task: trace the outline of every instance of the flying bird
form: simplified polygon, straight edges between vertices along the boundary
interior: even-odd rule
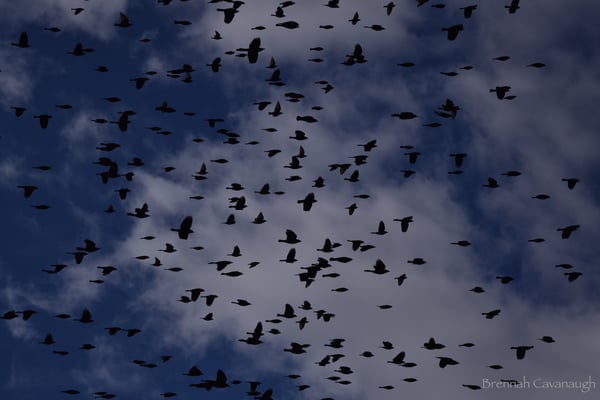
[[[387,233],[388,233],[385,229],[385,223],[382,221],[380,221],[378,225],[378,227],[377,231],[371,232],[372,234],[383,235]]]
[[[129,19],[124,13],[120,13],[119,18],[119,22],[114,24],[115,26],[120,27],[128,27],[132,26],[132,25],[129,20]]]
[[[526,352],[534,348],[534,346],[512,346],[514,347],[510,347],[510,349],[516,350],[516,356],[518,360],[522,360],[525,356]]]
[[[30,47],[29,40],[27,32],[21,32],[20,36],[19,37],[18,42],[12,42],[11,45],[21,48],[28,48]]]
[[[446,31],[447,33],[447,37],[449,41],[454,41],[457,37],[460,31],[464,30],[464,28],[463,24],[457,24],[446,28],[442,28],[442,31]]]
[[[511,14],[514,14],[520,8],[519,5],[519,1],[521,0],[511,0],[510,4],[509,5],[505,5],[505,8],[509,10],[507,11]]]
[[[78,321],[85,324],[89,323],[94,322],[94,321],[90,312],[87,308],[84,308],[82,312],[81,316],[79,319],[75,319],[75,321]]]
[[[193,233],[193,229],[192,231],[191,228],[193,220],[192,216],[186,216],[182,221],[179,228],[171,228],[171,232],[172,231],[178,232],[178,237],[183,240],[187,240],[188,237],[190,233]]]
[[[564,239],[568,239],[574,231],[578,230],[581,226],[577,224],[573,225],[570,225],[565,227],[559,228],[556,230],[561,232],[561,238]]]
[[[386,267],[384,263],[381,259],[377,259],[375,264],[374,265],[372,270],[366,269],[363,271],[368,272],[369,272],[380,275],[390,272]]]

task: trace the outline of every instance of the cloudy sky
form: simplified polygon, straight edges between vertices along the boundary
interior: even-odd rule
[[[600,235],[597,117],[595,106],[600,101],[599,6],[591,0],[569,3],[525,0],[511,13],[508,1],[482,2],[386,1],[277,1],[29,0],[0,3],[0,177],[2,232],[0,291],[1,397],[9,399],[128,398],[386,399],[409,398],[562,399],[588,398],[600,389],[600,307],[597,239]],[[593,381],[592,389],[541,387],[556,380],[575,387]],[[523,383],[516,388],[489,387],[512,380]],[[180,226],[192,221],[189,235]],[[515,348],[528,349],[521,360]]]

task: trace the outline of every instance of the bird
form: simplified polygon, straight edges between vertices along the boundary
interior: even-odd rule
[[[293,263],[297,261],[299,261],[295,258],[296,254],[296,250],[293,248],[291,248],[288,252],[286,258],[279,261],[282,261],[280,262]]]
[[[500,309],[496,309],[491,311],[482,313],[482,315],[484,315],[486,319],[492,319],[498,315],[499,315],[501,311]]]
[[[220,57],[216,57],[211,63],[205,65],[209,66],[214,73],[218,72],[221,66],[221,59]],[[214,123],[213,121],[213,125],[214,127]]]
[[[41,342],[38,342],[45,345],[51,345],[55,343],[54,339],[53,338],[52,334],[48,333]]]
[[[446,31],[448,40],[453,41],[456,39],[460,31],[464,30],[464,28],[463,24],[457,24],[446,28],[442,28],[442,31]]]
[[[484,187],[493,188],[491,189],[496,188],[500,186],[497,181],[496,179],[490,177],[488,178],[487,179],[487,183],[482,185]]]
[[[76,250],[83,252],[90,253],[94,252],[100,249],[101,248],[98,248],[95,242],[89,239],[84,239],[85,247],[76,247]]]
[[[496,279],[500,280],[501,283],[506,284],[507,284],[514,280],[514,278],[510,276],[496,276]]]
[[[472,243],[466,240],[458,240],[460,241],[452,242],[449,244],[457,245],[462,247],[466,247],[471,245]]]
[[[397,279],[397,285],[400,286],[401,286],[406,279],[407,279],[407,275],[406,274],[402,274],[399,276],[394,278],[396,281]]]
[[[534,348],[534,346],[513,346],[509,348],[516,351],[516,357],[518,360],[522,360],[525,356],[526,352]]]
[[[226,24],[230,24],[233,20],[235,16],[235,14],[239,11],[234,7],[224,9],[222,8],[217,8],[217,11],[223,12],[224,16],[224,23]]]
[[[440,368],[444,368],[449,365],[455,365],[459,364],[459,362],[449,357],[435,357],[439,359],[439,364],[438,364]]]
[[[344,178],[344,180],[346,180],[350,182],[359,182],[359,170],[354,170],[349,178]]]
[[[381,25],[377,24],[373,24],[371,25],[365,26],[365,28],[369,28],[373,30],[374,31],[380,31],[385,30],[385,27]]]
[[[315,198],[315,197],[314,193],[310,192],[312,193],[307,194],[304,199],[298,200],[297,203],[303,205],[303,211],[307,212],[311,210],[313,204],[318,201]]]
[[[556,341],[550,336],[542,336],[542,337],[538,339],[546,343],[553,343]]]
[[[464,160],[467,155],[466,153],[452,153],[451,152],[450,157],[454,158],[454,165],[457,167],[455,168],[460,168],[462,165]]]
[[[386,231],[385,224],[383,221],[380,221],[378,225],[378,227],[377,231],[371,232],[372,234],[383,235],[389,233]]]
[[[49,121],[52,117],[52,115],[46,114],[39,114],[32,117],[39,119],[39,122],[41,129],[47,129]]]
[[[295,29],[299,27],[300,26],[298,22],[294,21],[286,21],[284,22],[275,24],[277,25],[275,26],[283,27],[289,29]]]
[[[12,42],[11,45],[21,48],[30,48],[29,39],[27,32],[21,32],[21,33],[17,42]]]
[[[254,38],[250,43],[247,49],[241,49],[246,51],[247,53],[248,60],[250,64],[254,64],[257,62],[259,53],[260,51],[265,50],[259,46],[261,46],[261,39],[259,38]]]
[[[149,212],[149,208],[147,203],[143,203],[142,207],[136,208],[135,208],[133,213],[129,212],[127,214],[128,216],[132,216],[138,218],[145,218],[149,217],[148,212]]]
[[[381,259],[377,259],[375,264],[374,265],[372,270],[367,269],[363,270],[366,272],[370,272],[375,274],[380,275],[390,272],[386,267],[384,263]]]
[[[84,308],[82,312],[81,316],[79,319],[75,319],[75,321],[78,321],[85,324],[89,323],[94,322],[94,321],[90,312],[87,308]]]
[[[133,78],[128,81],[130,81],[135,82],[135,86],[137,90],[140,90],[149,79],[150,78],[144,77],[136,77],[138,78]]]
[[[386,13],[388,16],[391,15],[392,12],[394,7],[395,7],[395,3],[394,2],[390,2],[383,7],[386,9]]]
[[[178,233],[178,237],[183,240],[187,240],[189,236],[189,234],[194,232],[191,228],[193,221],[193,217],[191,216],[186,216],[181,222],[179,228],[171,228],[171,231],[174,231]]]
[[[282,351],[293,353],[291,354],[299,354],[306,353],[305,347],[306,348],[310,347],[310,344],[302,344],[295,342],[291,342],[290,347],[286,348]]]
[[[101,270],[103,276],[109,275],[111,273],[117,270],[117,268],[113,266],[98,266],[97,268]]]
[[[494,88],[488,90],[491,92],[495,92],[498,100],[501,100],[505,98],[507,93],[510,91],[511,88],[512,87],[504,85],[506,86],[497,86]]]
[[[579,278],[582,274],[581,272],[574,271],[572,272],[565,272],[564,275],[567,276],[569,282],[572,282]]]
[[[567,183],[567,187],[572,190],[573,189],[574,189],[579,180],[578,178],[562,178],[561,180]]]
[[[291,244],[295,244],[301,242],[298,238],[296,233],[290,229],[286,229],[285,233],[287,238],[283,239],[278,239],[278,242],[281,242]]]
[[[15,110],[15,116],[18,117],[22,116],[23,114],[27,109],[28,108],[17,106],[11,106],[10,108],[14,110]]]
[[[413,222],[413,216],[409,216],[398,219],[393,219],[393,221],[397,221],[401,223],[401,231],[403,232],[407,232],[409,225],[409,224]]]
[[[556,229],[561,232],[561,238],[563,239],[569,239],[572,233],[580,228],[580,225],[576,224],[572,225],[571,225]]]
[[[348,20],[349,23],[350,21],[352,25],[356,25],[360,20],[359,13],[357,12],[355,12],[350,20]]]
[[[24,198],[28,198],[32,195],[34,191],[38,189],[38,187],[34,185],[18,185],[17,188],[23,189],[23,192]]]
[[[396,117],[400,119],[401,120],[408,120],[413,119],[418,117],[418,115],[412,112],[408,111],[402,111],[404,112],[396,113],[392,114],[393,117]]]
[[[293,306],[289,304],[287,304],[286,303],[284,312],[281,314],[278,313],[277,316],[290,319],[291,318],[295,318],[296,316]]]
[[[462,7],[459,9],[463,10],[463,14],[464,18],[471,18],[472,16],[473,11],[477,9],[477,4],[473,4],[475,5],[464,6],[466,7]]]
[[[268,112],[268,114],[274,116],[272,117],[276,117],[282,114],[283,114],[281,110],[281,105],[279,101],[277,101],[273,109],[273,111]]]
[[[84,48],[82,43],[78,41],[72,51],[66,53],[76,56],[80,57],[86,55],[84,54],[89,53],[95,51],[91,48]]]
[[[398,365],[402,365],[405,363],[404,360],[406,355],[404,351],[400,351],[392,360],[386,362]]]
[[[430,350],[436,350],[440,349],[445,348],[445,345],[442,344],[435,341],[435,340],[432,336],[428,341],[424,343],[423,348]]]
[[[538,194],[534,196],[532,196],[533,199],[546,200],[550,198],[551,196],[541,193],[543,194]]]
[[[132,25],[129,20],[129,19],[123,12],[119,13],[119,22],[114,24],[114,26],[121,27],[128,27],[132,26]]]
[[[426,263],[426,262],[423,258],[417,257],[410,260],[406,261],[415,265],[422,265]]]
[[[514,14],[520,8],[519,5],[519,0],[511,0],[510,4],[509,5],[505,5],[505,8],[509,10],[507,11],[511,14]]]

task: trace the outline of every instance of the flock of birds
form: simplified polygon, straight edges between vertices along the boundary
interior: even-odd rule
[[[366,239],[371,235],[385,235],[390,233],[392,224],[398,223],[401,234],[407,233],[418,220],[412,215],[379,221],[375,226],[365,228],[365,237],[361,239],[347,239],[342,243],[326,237],[317,259],[312,265],[300,267],[294,275],[302,286],[308,288],[319,278],[339,278],[340,272],[330,272],[333,266],[353,262],[352,256],[336,255],[345,250],[353,252],[367,252],[377,248]],[[136,169],[144,168],[144,160],[135,156],[125,166],[111,155],[125,147],[116,142],[106,141],[94,144],[99,156],[94,162],[99,168],[96,174],[102,190],[114,191],[121,201],[126,200],[131,191],[130,184],[136,180]],[[285,320],[294,320],[299,330],[316,320],[328,323],[335,320],[335,313],[316,307],[308,300],[299,305],[283,304],[282,312],[258,323],[238,341],[255,347],[269,341],[270,336],[286,333],[274,327],[267,330],[265,324],[275,325]],[[310,352],[310,346],[325,345],[336,351],[315,362],[319,367],[338,366],[327,379],[339,385],[352,385],[353,366],[338,364],[346,355],[339,352],[344,346],[345,338],[335,338],[324,344],[315,344],[292,342],[282,351],[294,356]],[[250,64],[264,64],[272,71],[266,81],[275,88],[285,86],[274,54],[269,58],[258,33],[246,46],[227,51],[226,55],[246,60]],[[284,191],[271,191],[271,181],[249,193],[243,183],[233,182],[223,189],[235,194],[227,206],[231,211],[223,223],[231,226],[245,216],[244,211],[255,197],[272,195],[286,197]],[[338,172],[349,185],[360,181],[361,166],[366,164],[381,144],[375,136],[365,143],[356,143],[362,154],[348,156],[354,161],[328,164],[328,173]],[[188,386],[206,390],[218,390],[245,383],[239,379],[231,379],[223,369],[217,369],[207,378],[198,366],[194,365],[182,374],[200,380],[192,382]],[[102,321],[95,321],[89,309],[84,307],[78,318],[62,313],[53,316],[60,319],[72,319],[82,324],[93,324],[110,336],[123,335],[134,340],[143,337],[142,328],[127,326],[102,326]],[[195,233],[195,215],[182,215],[178,223],[171,227],[173,240],[158,251],[168,254],[178,251]],[[195,70],[189,63],[180,67],[166,71],[151,71],[129,80],[137,91],[143,91],[155,75],[165,72],[165,76],[192,84]],[[232,268],[242,251],[237,243],[225,259],[207,261],[224,277],[237,278],[260,266],[260,261],[250,262],[248,272]],[[305,178],[296,173],[310,157],[301,143],[310,136],[298,128],[288,139],[299,143],[299,150],[284,167],[294,173],[285,180],[292,182]],[[224,295],[211,294],[208,288],[194,287],[174,296],[173,300],[185,304],[203,301],[208,309]],[[210,0],[218,6],[213,11],[222,13],[224,24],[235,24],[237,18],[242,18],[246,7],[252,6],[238,0]],[[443,98],[435,112],[437,120],[423,125],[429,128],[439,128],[444,122],[459,118],[461,108],[456,100]],[[115,124],[121,133],[136,129],[136,110],[125,110],[111,118],[94,118],[89,124]],[[324,176],[314,177],[312,188],[304,197],[294,199],[302,213],[308,213],[320,203],[319,193],[326,186]],[[431,351],[440,368],[451,368],[462,361],[441,354],[446,345],[432,337],[424,339],[422,348]],[[399,350],[389,341],[382,341],[380,348],[394,353],[383,361],[408,370],[419,366],[406,357],[413,350]],[[67,251],[75,264],[89,265],[88,256],[102,249],[93,240],[87,239]],[[296,20],[282,20],[294,13],[294,1],[285,1],[276,5],[272,15],[278,22],[275,26],[291,30],[301,26]],[[303,240],[292,228],[282,228],[282,237],[277,241],[290,246],[281,263],[293,264],[298,261],[295,246]],[[240,145],[242,135],[219,126],[227,122],[223,117],[206,117],[207,125],[225,138],[224,144]],[[341,68],[367,63],[368,50],[356,43],[339,63]],[[210,166],[237,162],[224,158],[203,161],[198,170],[190,171],[190,180],[201,181],[211,179]],[[258,400],[279,398],[274,388],[260,387],[261,381],[251,380],[245,395]],[[413,177],[421,153],[410,144],[403,148],[409,167],[398,171],[406,179]],[[123,213],[128,223],[152,217],[152,203],[145,202]],[[252,106],[274,118],[283,114],[283,100],[256,101]],[[51,348],[54,355],[65,357],[72,353],[50,332],[39,340],[40,345]],[[13,319],[34,320],[41,311],[30,309],[9,309],[0,317],[8,323]],[[451,169],[448,175],[461,175],[467,154],[463,152],[449,153]],[[100,275],[97,279],[90,280],[90,284],[102,285],[113,274],[119,274],[119,266],[103,265],[96,267]],[[36,46],[27,32],[22,32],[10,45],[25,53]],[[365,203],[368,208],[369,194],[357,194],[345,207],[349,218]],[[465,28],[463,22],[439,28],[449,41],[458,40]],[[121,12],[114,22],[115,29],[133,29],[139,24],[134,17]],[[501,102],[516,99],[509,85],[491,87],[489,91]],[[374,257],[373,265],[363,271],[377,276],[392,273],[382,258]],[[39,183],[24,182],[17,186],[26,200],[35,199]],[[172,356],[163,354],[158,362],[135,359],[132,363],[144,368],[157,368],[170,361]],[[53,115],[48,111],[33,115],[42,130],[52,130]],[[539,345],[516,343],[510,349],[518,360],[524,359],[527,353]],[[571,264],[559,264],[566,281],[572,282],[582,277],[582,272],[574,270]],[[59,262],[41,270],[48,275],[64,274],[73,265]],[[94,49],[79,42],[67,53],[80,58],[92,53]],[[581,226],[577,223],[556,228],[561,239],[569,239]],[[405,121],[420,118],[414,111],[401,110],[386,117]],[[153,267],[162,267],[162,254],[137,256],[138,262],[150,262]],[[205,64],[216,75],[226,62],[233,62],[219,56]],[[463,20],[476,18],[478,3],[461,7]],[[179,112],[165,100],[155,106],[156,113],[169,114]],[[498,178],[490,177],[481,184],[482,190],[495,190],[502,185]],[[16,118],[28,117],[28,105],[17,104],[10,107]],[[326,95],[336,88],[327,80],[319,80],[323,103],[327,102]],[[395,2],[390,2],[381,6],[381,19],[397,13]],[[315,115],[297,115],[296,122],[306,126],[319,122]],[[285,102],[298,103],[306,97],[300,93],[288,91],[284,93]],[[268,222],[268,213],[262,211],[249,221],[257,225]],[[562,179],[567,190],[574,190],[579,180],[565,175]],[[343,0],[329,0],[323,6],[346,11]],[[95,398],[110,399],[118,396],[111,391],[103,390],[94,392]],[[281,148],[261,149],[267,158],[276,160]],[[519,11],[519,0],[513,0],[504,6],[511,15]],[[38,202],[29,205],[43,212],[51,212],[52,205]],[[502,312],[499,308],[482,313],[482,318],[494,319]],[[420,256],[404,261],[417,267],[428,263]],[[251,299],[230,299],[238,307],[252,306]],[[350,25],[356,25],[361,20],[358,12],[348,12]],[[502,284],[508,284],[516,278],[508,275],[499,275],[495,278]],[[521,171],[509,170],[500,175],[507,179],[521,176]],[[462,387],[472,390],[482,389],[478,382],[463,382]],[[155,125],[149,129],[166,137],[173,133]],[[392,278],[402,287],[408,278],[406,272]],[[551,197],[545,193],[532,193],[533,200],[545,201]],[[69,395],[83,394],[81,388],[65,388],[62,392]],[[536,339],[545,345],[556,342],[551,336],[545,335]],[[455,240],[451,245],[467,247],[473,244],[467,240]],[[51,174],[52,165],[37,165],[33,168]],[[97,347],[91,343],[83,343],[79,349],[90,352]],[[95,68],[98,74],[110,74],[110,68],[102,65]],[[75,18],[86,11],[85,7],[70,8]],[[384,25],[372,24],[365,27],[374,31],[385,31]],[[468,290],[480,296],[486,289],[478,285]],[[53,34],[61,32],[61,27],[49,26],[44,29]],[[66,110],[74,108],[72,104],[56,104],[57,109]],[[109,214],[120,211],[111,203],[104,211]],[[109,103],[119,103],[122,99],[116,96],[104,98]],[[175,390],[159,394],[165,398],[178,396]],[[175,24],[185,26],[193,24],[188,20],[174,20]],[[249,141],[244,144],[258,149],[261,141]],[[218,317],[209,311],[202,319],[210,321]],[[175,170],[175,166],[165,166],[161,173],[168,174]],[[295,387],[300,391],[309,390],[310,384],[300,384]],[[377,355],[366,349],[360,356],[367,358]],[[413,62],[404,62],[397,65],[404,68],[415,67]],[[546,64],[534,61],[528,67],[543,68]],[[182,267],[163,268],[174,273],[184,271]],[[216,30],[211,40],[222,40],[222,34]],[[378,386],[384,390],[393,390],[397,384]],[[436,8],[452,7],[442,2],[430,6]],[[407,383],[418,382],[417,378],[407,377],[402,380]],[[509,56],[501,56],[494,59],[500,62],[508,61]],[[417,0],[416,7],[424,6],[428,0]],[[460,345],[465,348],[474,347],[475,343],[467,342]],[[503,365],[493,364],[488,367],[495,370],[502,369]],[[542,243],[544,238],[531,238],[529,242]],[[173,0],[157,0],[165,7]],[[351,290],[341,286],[333,291],[342,292]],[[140,240],[151,241],[157,237],[149,235]],[[204,196],[190,196],[190,200],[202,200]],[[456,76],[457,72],[441,72],[448,76]],[[324,52],[324,48],[314,47],[311,51]],[[263,26],[255,26],[252,31],[267,29]],[[290,374],[292,380],[300,379],[300,375]],[[392,308],[390,304],[383,304],[380,309]],[[333,29],[328,25],[321,25],[320,29]],[[150,38],[142,38],[140,42],[150,42]],[[319,57],[311,62],[324,62]],[[322,107],[313,107],[313,111],[320,111]],[[200,143],[205,140],[198,138],[194,142]],[[184,112],[193,117],[195,112]],[[274,133],[277,128],[266,128]],[[204,250],[200,245],[193,250]]]

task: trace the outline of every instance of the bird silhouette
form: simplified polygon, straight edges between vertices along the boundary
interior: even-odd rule
[[[303,205],[303,211],[307,212],[311,210],[313,204],[318,201],[315,198],[315,194],[311,192],[304,197],[306,198],[297,201],[298,203]]]
[[[398,219],[393,219],[393,221],[397,221],[401,223],[401,231],[403,232],[407,232],[409,225],[409,224],[413,222],[413,218],[412,216],[408,216]]]
[[[28,48],[30,47],[29,40],[27,32],[21,32],[20,36],[19,37],[18,42],[12,42],[11,45],[21,48]]]
[[[464,28],[463,24],[457,24],[451,26],[447,28],[442,28],[442,31],[446,31],[448,40],[453,41],[456,39],[460,31],[464,30]]]
[[[464,6],[466,7],[462,7],[459,9],[463,10],[463,14],[464,18],[471,18],[473,13],[473,11],[477,9],[477,5],[475,3],[474,5]]]
[[[80,318],[74,320],[85,324],[89,323],[94,322],[94,321],[90,312],[87,308],[84,308],[83,310]]]
[[[132,25],[129,20],[129,19],[124,13],[120,13],[119,18],[119,22],[114,24],[114,26],[121,27],[128,27],[132,26]]]
[[[580,225],[576,224],[574,225],[570,225],[565,227],[559,228],[556,230],[561,232],[561,238],[563,239],[569,239],[572,233],[580,228]]]
[[[438,364],[440,368],[444,368],[449,365],[455,365],[459,364],[459,362],[449,357],[435,357],[439,359],[439,363]]]
[[[289,229],[285,230],[286,238],[284,239],[278,239],[278,242],[281,242],[291,244],[295,244],[300,242],[302,241],[298,239],[297,234],[293,231]]]
[[[296,256],[296,250],[293,248],[291,248],[288,252],[286,258],[279,261],[289,263],[293,263],[297,261]]]
[[[406,355],[404,351],[400,351],[392,360],[386,362],[398,365],[402,365],[405,363],[404,360]]]
[[[242,49],[242,51],[246,51],[249,63],[252,64],[256,63],[258,59],[259,52],[265,50],[261,47],[261,39],[259,38],[254,38],[250,43],[247,49]]]
[[[445,348],[445,345],[442,344],[435,341],[435,340],[432,336],[428,341],[424,343],[423,348],[430,350],[436,350],[440,349]]]
[[[492,319],[500,314],[501,310],[500,309],[496,309],[491,311],[482,313],[482,315],[484,315],[486,319]]]
[[[565,272],[564,275],[567,276],[569,282],[572,282],[579,278],[582,274],[583,275],[581,272],[573,271],[571,272]]]
[[[511,0],[510,4],[509,5],[505,5],[505,8],[507,8],[509,13],[512,14],[516,13],[516,11],[520,8],[519,5],[519,0]]]
[[[381,259],[377,259],[375,264],[374,265],[372,270],[365,269],[364,272],[369,272],[380,275],[381,275],[391,271],[387,270],[386,266],[382,260]]]
[[[380,221],[378,225],[378,227],[377,231],[371,232],[372,234],[383,235],[389,233],[386,231],[385,224],[383,221]]]
[[[542,337],[538,339],[546,343],[553,343],[556,341],[550,336],[542,336]]]
[[[305,347],[306,348],[310,347],[310,344],[302,344],[295,342],[291,342],[290,347],[286,348],[282,351],[293,353],[291,354],[299,354],[306,353]]]
[[[287,304],[286,303],[284,312],[281,314],[277,314],[277,316],[290,319],[291,318],[295,318],[296,316],[293,306],[289,305],[291,304]]]
[[[487,179],[487,183],[482,185],[482,186],[490,188],[496,188],[500,186],[497,181],[496,179],[490,177],[488,178]]]
[[[193,229],[192,231],[191,228],[193,221],[193,217],[191,216],[186,216],[182,221],[179,228],[171,228],[171,231],[174,231],[178,233],[178,237],[183,240],[187,240],[189,236],[190,233],[193,233]]]
[[[510,349],[516,350],[516,356],[518,360],[520,360],[524,359],[526,352],[534,348],[534,346],[512,346],[514,347],[510,347]]]
[[[52,117],[52,115],[46,114],[39,114],[32,117],[39,119],[39,122],[41,129],[47,129],[48,127],[49,121]]]
[[[511,87],[509,86],[496,86],[496,87],[489,90],[491,92],[495,92],[497,97],[497,99],[501,100],[505,98],[507,93],[510,91]]]

